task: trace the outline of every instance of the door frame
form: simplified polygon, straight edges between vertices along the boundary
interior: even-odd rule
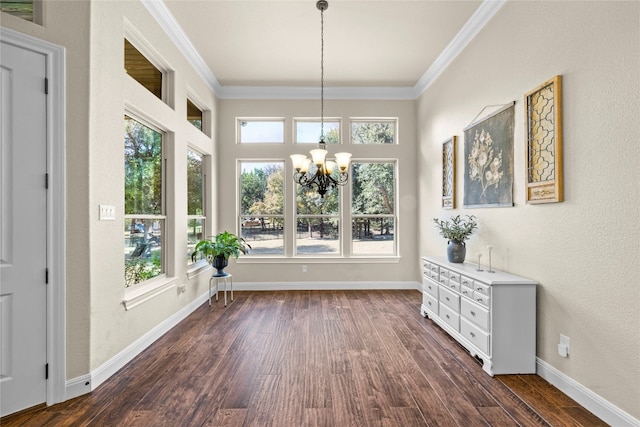
[[[46,244],[48,273],[47,300],[46,356],[48,365],[47,396],[46,405],[52,405],[66,400],[66,259],[65,154],[65,48],[49,42],[2,27],[0,27],[0,38],[3,42],[44,55],[48,85],[46,128],[47,169],[48,181],[46,224],[47,228]]]

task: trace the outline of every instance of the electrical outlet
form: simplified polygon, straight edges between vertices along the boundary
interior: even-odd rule
[[[558,346],[558,352],[561,357],[568,357],[570,353],[570,338],[564,335],[560,334],[560,340]]]
[[[307,273],[308,271],[307,265],[302,265],[302,271],[303,273]]]
[[[186,292],[186,285],[184,284],[182,284],[178,286],[178,291],[179,293],[183,293]]]

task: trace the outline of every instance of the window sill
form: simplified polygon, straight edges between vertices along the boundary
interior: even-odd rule
[[[205,260],[199,260],[199,261],[189,266],[187,272],[187,278],[190,280],[195,277],[202,273],[211,269],[212,268],[210,264]]]
[[[168,278],[165,274],[157,277],[138,285],[125,289],[125,294],[122,302],[127,311],[171,289],[176,288],[175,278]]]

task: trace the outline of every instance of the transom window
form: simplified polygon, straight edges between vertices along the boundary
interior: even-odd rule
[[[187,120],[194,126],[201,131],[203,131],[203,112],[191,101],[188,99],[186,100],[187,106]]]
[[[163,75],[161,71],[156,67],[134,46],[125,38],[124,41],[124,67],[126,72],[139,83],[161,100],[162,99]]]
[[[321,132],[321,123],[319,119],[295,119],[295,143],[301,144],[306,143],[318,144]],[[329,144],[340,143],[340,120],[332,119],[324,120],[324,129],[325,143]]]
[[[396,144],[396,135],[397,119],[351,119],[351,142],[354,144]]]
[[[266,119],[262,120],[250,119],[238,119],[238,141],[241,143],[284,143],[284,119]]]

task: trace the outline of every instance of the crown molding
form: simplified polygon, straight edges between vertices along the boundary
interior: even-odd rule
[[[507,0],[484,0],[478,8],[452,40],[414,86],[414,90],[417,98],[427,89],[466,47],[469,43],[492,18],[499,9],[505,4]]]
[[[423,93],[465,48],[468,44],[491,19],[495,14],[508,0],[484,0],[475,12],[413,87],[325,87],[325,99],[391,100],[415,100]],[[222,86],[193,45],[171,13],[163,0],[140,0],[165,32],[218,98],[223,99],[316,99],[319,95],[319,88],[315,87],[244,86]]]

